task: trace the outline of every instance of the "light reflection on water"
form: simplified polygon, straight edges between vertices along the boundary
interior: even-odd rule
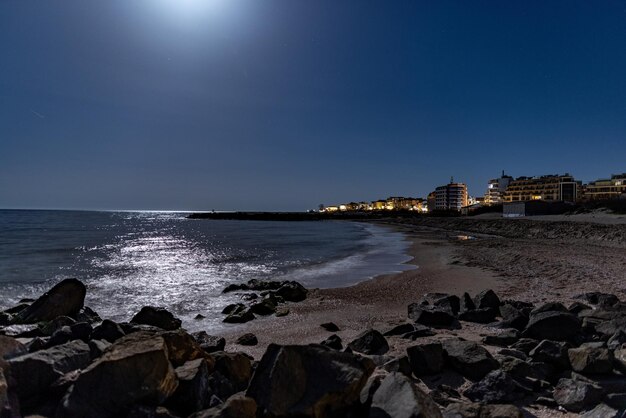
[[[256,278],[265,279],[269,278],[298,280],[309,287],[327,287],[348,285],[375,275],[411,268],[401,264],[408,259],[403,253],[408,244],[400,234],[373,225],[343,222],[271,222],[186,220],[181,213],[157,213],[0,211],[0,273],[1,307],[12,306],[22,297],[36,297],[56,282],[67,277],[77,277],[85,282],[88,288],[86,303],[104,317],[125,322],[144,305],[164,306],[181,318],[188,329],[214,330],[225,326],[221,312],[224,306],[239,299],[235,294],[221,294],[222,289],[229,284]],[[200,321],[192,319],[199,313],[207,317]]]

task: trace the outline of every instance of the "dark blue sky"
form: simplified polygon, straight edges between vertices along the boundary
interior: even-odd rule
[[[626,1],[337,1],[143,0],[71,1],[1,0],[0,13],[0,207],[65,208],[299,210],[342,201],[368,200],[395,195],[423,196],[452,177],[469,184],[470,194],[483,195],[487,180],[505,170],[513,176],[569,172],[584,182],[626,170]]]

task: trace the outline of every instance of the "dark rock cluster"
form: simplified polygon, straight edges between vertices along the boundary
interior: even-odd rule
[[[4,325],[0,326],[0,417],[40,416],[45,417],[166,417],[223,418],[300,417],[321,418],[358,417],[383,418],[442,417],[451,418],[522,417],[521,405],[539,405],[581,413],[587,417],[620,417],[626,407],[626,354],[624,321],[626,304],[611,295],[585,294],[570,310],[557,302],[536,307],[522,301],[501,301],[493,291],[484,292],[474,298],[440,294],[427,296],[409,307],[409,321],[383,333],[369,328],[343,346],[341,338],[334,333],[319,345],[269,345],[258,363],[242,352],[224,352],[225,339],[202,332],[190,334],[180,327],[180,320],[165,309],[145,306],[126,324],[101,319],[84,305],[85,287],[77,280],[63,281],[36,301],[29,301],[3,312]],[[437,328],[463,328],[463,313],[488,311],[493,315],[493,335],[486,336],[481,343],[447,335]],[[407,348],[406,355],[390,356],[390,347],[397,338],[418,341]],[[248,333],[240,338],[240,344],[256,344],[256,337]],[[335,324],[325,323],[323,327],[331,333],[340,330]],[[445,314],[453,319],[441,321]]]
[[[224,322],[231,323],[243,323],[248,322],[256,318],[256,316],[266,316],[270,315],[283,316],[289,313],[288,309],[280,308],[279,305],[288,302],[300,302],[306,299],[308,292],[306,288],[296,281],[278,281],[251,279],[247,283],[239,284],[231,284],[224,289],[222,293],[238,292],[242,299],[251,302],[247,305],[243,303],[236,303],[226,306],[221,313],[228,315],[224,318]]]

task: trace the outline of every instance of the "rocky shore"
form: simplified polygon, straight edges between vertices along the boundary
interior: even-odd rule
[[[81,281],[68,278],[34,301],[28,300],[0,314],[0,416],[89,417],[405,417],[522,417],[525,405],[541,405],[559,416],[579,413],[586,417],[622,417],[626,406],[626,304],[615,295],[600,292],[580,294],[568,307],[556,300],[537,305],[527,301],[503,299],[490,289],[473,296],[441,293],[428,293],[406,307],[405,321],[386,329],[366,328],[346,342],[336,334],[341,328],[331,321],[318,326],[331,335],[315,344],[269,344],[258,360],[242,351],[246,345],[256,344],[256,334],[243,335],[237,342],[240,350],[225,351],[226,339],[203,332],[190,334],[180,327],[182,322],[164,308],[146,306],[124,324],[103,319],[83,304],[87,290]],[[256,282],[239,285],[229,291],[264,289],[263,299],[284,297],[283,301],[302,301],[307,294],[293,282]],[[474,325],[488,326],[491,331],[478,342],[463,337],[461,331]],[[404,352],[389,350],[403,340]]]

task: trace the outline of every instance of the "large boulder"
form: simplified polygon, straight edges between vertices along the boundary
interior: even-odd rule
[[[460,312],[460,298],[455,295],[446,295],[434,300],[433,305],[440,308],[447,310],[456,315]]]
[[[253,373],[252,364],[250,358],[243,353],[237,353],[215,352],[213,356],[215,360],[215,371],[212,376],[213,380],[211,383],[212,390],[219,398],[224,399],[247,388]],[[222,376],[225,380],[220,379]]]
[[[342,342],[341,338],[337,335],[333,334],[327,338],[323,341],[320,344],[329,348],[337,350],[342,350],[343,348]]]
[[[387,341],[383,335],[378,331],[373,329],[369,329],[358,335],[353,341],[348,344],[348,347],[354,351],[370,355],[383,355],[389,351],[389,346]]]
[[[133,404],[158,405],[174,393],[178,385],[177,377],[171,364],[168,359],[168,348],[162,336],[144,332],[137,332],[122,338],[110,347],[103,355],[82,371],[60,405],[58,415],[66,417],[107,417],[118,416]]]
[[[46,321],[50,321],[60,316],[64,316],[73,317],[77,315],[83,306],[86,293],[86,288],[82,282],[76,279],[65,279],[51,288],[51,289],[31,304],[18,312],[13,319],[13,323],[21,323],[25,324]]]
[[[494,370],[489,373],[480,381],[473,384],[466,390],[463,393],[466,397],[475,402],[492,403],[512,402],[517,400],[524,396],[524,393],[514,379],[507,373],[501,370]]]
[[[589,346],[581,346],[581,347],[568,350],[568,355],[571,366],[574,371],[585,374],[607,374],[612,372],[613,368],[613,355],[611,351],[606,348]]]
[[[7,363],[10,374],[15,381],[15,385],[12,389],[17,393],[23,412],[30,413],[46,397],[51,385],[65,374],[88,366],[91,360],[90,349],[88,345],[82,341],[76,340],[47,349],[9,359]]]
[[[8,409],[10,408],[9,404],[8,385],[3,372],[3,370],[0,366],[0,416],[9,415]]]
[[[145,306],[129,321],[132,323],[148,325],[158,327],[165,330],[175,330],[181,327],[181,320],[177,318],[170,312],[165,309],[165,308],[149,306]]]
[[[401,373],[393,372],[386,376],[382,381],[374,393],[370,409],[369,418],[439,418],[442,416],[440,410],[433,400],[407,377]]]
[[[540,312],[531,314],[529,322],[524,332],[524,336],[539,339],[547,339],[559,341],[563,341],[568,340],[581,332],[581,324],[578,318],[574,315],[566,311],[538,311]]]
[[[439,307],[435,307],[419,304],[421,303],[413,303],[408,306],[408,317],[417,323],[428,326],[442,327],[453,325],[456,319],[451,311]]]
[[[187,362],[183,365],[175,369],[176,376],[178,380],[178,387],[174,393],[167,402],[171,409],[182,415],[187,416],[195,411],[201,410],[207,408],[210,400],[209,383],[209,377],[212,367],[205,359],[201,358]]]
[[[554,390],[553,395],[554,400],[561,406],[569,411],[575,412],[579,412],[595,405],[599,402],[602,396],[602,390],[597,386],[589,382],[564,378],[558,381],[558,383]]]
[[[500,311],[503,321],[503,326],[508,327],[514,328],[521,331],[527,326],[529,320],[528,316],[511,304],[506,303],[500,307]]]
[[[208,334],[204,331],[200,331],[191,334],[194,339],[198,342],[201,348],[208,353],[219,351],[223,351],[226,343],[225,338],[217,336],[213,336]]]
[[[204,358],[212,365],[214,361],[212,356],[205,352],[193,337],[185,331],[179,329],[175,331],[160,332],[158,334],[162,336],[165,342],[167,349],[168,358],[174,367],[178,367],[186,363],[186,362],[200,358]]]
[[[564,370],[569,368],[570,364],[568,356],[568,350],[570,346],[567,343],[547,340],[543,340],[534,348],[529,352],[529,356],[536,362],[540,362],[549,364],[560,370]]]
[[[474,303],[476,307],[476,309],[491,308],[498,311],[500,304],[500,300],[496,294],[493,290],[489,289],[490,290],[485,290],[476,295],[474,299]]]
[[[358,403],[360,394],[374,368],[373,362],[369,359],[359,357],[349,353],[341,353],[318,345],[300,346],[282,346],[270,343],[258,366],[245,396],[255,399],[259,409],[259,414],[281,417],[291,416],[323,418],[337,416],[352,409]]]
[[[6,363],[5,359],[18,356],[27,353],[27,347],[23,343],[12,337],[0,335],[0,368],[6,367]]]
[[[447,360],[450,366],[469,379],[477,380],[481,379],[491,371],[498,368],[499,364],[486,349],[474,342],[457,339],[449,339],[442,342]]]
[[[113,321],[106,319],[102,321],[102,323],[94,328],[91,335],[91,339],[100,340],[105,340],[111,343],[113,343],[117,340],[125,336],[125,334],[121,327]]]
[[[467,310],[459,314],[458,319],[462,321],[470,322],[487,324],[495,321],[497,314],[497,310],[493,308],[479,308],[472,310]]]
[[[282,297],[285,301],[298,302],[305,300],[308,294],[308,290],[303,286],[299,283],[295,281],[285,281],[275,292],[276,295]]]
[[[432,343],[418,344],[407,348],[407,353],[413,374],[416,376],[430,375],[438,373],[443,369],[444,363],[444,351],[441,343],[437,342]]]
[[[602,403],[598,405],[593,409],[581,414],[581,418],[623,418],[624,411],[620,411]]]

